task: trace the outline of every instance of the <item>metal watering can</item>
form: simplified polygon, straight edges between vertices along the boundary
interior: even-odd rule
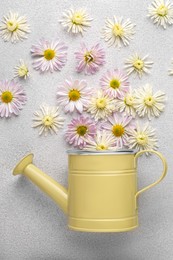
[[[69,170],[68,185],[68,191],[62,186],[35,166],[32,162],[33,158],[33,154],[29,154],[18,163],[13,172],[14,175],[21,174],[25,175],[27,177],[43,191],[56,202],[59,206],[68,216],[68,225],[70,229],[78,231],[93,232],[119,232],[132,230],[138,226],[138,218],[137,199],[140,194],[159,183],[165,176],[167,171],[167,164],[165,159],[160,152],[146,150],[136,153],[132,150],[112,152],[68,151]],[[163,171],[161,176],[157,181],[138,191],[137,190],[137,177],[136,173],[137,157],[146,152],[155,153],[161,160],[163,164]]]

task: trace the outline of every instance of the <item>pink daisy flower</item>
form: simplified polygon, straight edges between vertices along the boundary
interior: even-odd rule
[[[132,116],[125,116],[125,115],[121,113],[121,114],[116,112],[112,116],[108,118],[108,122],[105,122],[102,126],[102,128],[106,130],[111,132],[115,139],[115,145],[116,145],[118,149],[122,148],[127,145],[129,136],[130,136],[130,131],[135,129],[136,127],[133,119]]]
[[[83,43],[81,44],[81,48],[79,51],[75,52],[77,62],[76,71],[80,73],[80,72],[85,71],[85,74],[94,74],[100,69],[98,68],[104,64],[105,64],[105,51],[101,48],[100,48],[99,44],[97,44],[90,48],[90,49],[86,47],[87,46]]]
[[[94,121],[93,121],[88,117],[81,116],[81,117],[72,119],[70,124],[68,124],[68,128],[65,135],[66,142],[75,147],[82,149],[86,146],[87,142],[87,140],[89,140],[95,136],[96,132],[96,125]]]
[[[109,71],[102,77],[100,81],[103,91],[111,97],[116,98],[121,98],[127,91],[128,93],[129,88],[129,84],[127,75],[125,74],[121,71],[117,69],[111,71]]]
[[[19,113],[26,101],[27,100],[26,95],[21,85],[20,84],[15,82],[14,80],[10,81],[4,80],[6,81],[0,81],[0,117],[11,117],[11,115],[19,115]]]
[[[87,86],[87,84],[85,80],[74,80],[74,82],[71,78],[70,80],[65,80],[65,83],[60,85],[58,89],[57,95],[58,103],[63,106],[65,113],[71,112],[69,113],[71,113],[75,110],[79,112],[80,113],[82,113],[85,107],[87,107],[89,103],[91,95],[92,95],[91,89]]]
[[[56,71],[60,71],[65,64],[67,60],[67,46],[63,45],[65,44],[56,39],[51,41],[46,40],[42,38],[37,44],[32,45],[31,50],[31,54],[34,59],[35,57],[35,62],[34,60],[33,65],[34,69],[39,70],[42,72],[49,71],[51,72]]]

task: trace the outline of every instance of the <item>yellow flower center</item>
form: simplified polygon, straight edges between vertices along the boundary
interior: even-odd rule
[[[82,25],[83,23],[83,15],[81,13],[77,12],[73,15],[72,22],[73,24],[78,25]]]
[[[55,51],[51,49],[48,49],[44,51],[44,56],[46,60],[52,60],[55,56]]]
[[[120,87],[121,82],[117,79],[112,79],[110,82],[110,86],[111,88],[116,89]]]
[[[155,98],[154,100],[153,96],[149,96],[145,97],[144,101],[145,105],[149,106],[149,107],[153,106],[154,102],[155,104]]]
[[[122,37],[124,33],[123,27],[119,24],[115,24],[113,28],[113,32],[115,36],[117,36]]]
[[[96,150],[107,150],[109,148],[103,144],[99,144],[96,146]]]
[[[78,135],[80,136],[84,136],[86,133],[88,129],[86,126],[82,125],[80,126],[78,126],[76,132],[77,130]]]
[[[73,90],[70,90],[68,94],[69,96],[69,100],[72,101],[77,101],[81,96],[79,91],[75,89],[71,89]]]
[[[138,144],[142,145],[146,145],[148,143],[148,139],[146,135],[144,134],[139,134],[136,139]]]
[[[89,63],[93,61],[94,59],[91,53],[92,52],[86,52],[84,56],[86,64],[87,63]]]
[[[44,116],[44,118],[42,120],[42,121],[45,126],[52,126],[54,122],[53,117],[52,117],[48,115]]]
[[[18,23],[15,21],[9,20],[7,23],[7,29],[12,32],[16,31],[18,28]]]
[[[136,59],[133,63],[134,68],[136,68],[138,70],[142,70],[144,66],[144,64],[143,60],[139,59]]]
[[[124,103],[128,106],[133,106],[134,104],[134,97],[132,96],[126,96],[124,99]]]
[[[122,125],[118,124],[116,126],[115,124],[112,128],[112,133],[117,137],[119,137],[123,135],[125,131],[124,127]]]
[[[158,15],[163,17],[167,15],[168,13],[168,8],[164,5],[160,5],[157,9],[157,13]]]
[[[22,66],[18,69],[18,75],[21,77],[23,77],[27,75],[28,73],[28,68],[24,65]]]
[[[107,103],[105,98],[99,98],[96,100],[96,104],[97,108],[101,109],[101,110],[105,108],[107,104]]]
[[[10,103],[11,102],[13,98],[13,94],[9,91],[6,91],[1,94],[1,98],[2,102],[6,103]]]

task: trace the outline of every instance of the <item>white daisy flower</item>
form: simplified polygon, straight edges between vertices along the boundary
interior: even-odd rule
[[[131,23],[130,19],[123,21],[123,17],[118,18],[115,15],[113,21],[107,18],[105,22],[105,26],[102,30],[102,39],[103,37],[105,41],[108,42],[108,46],[110,46],[114,45],[119,48],[123,45],[122,44],[125,46],[129,45],[129,41],[132,39],[135,32],[134,29],[135,25]]]
[[[86,31],[87,26],[88,27],[90,27],[90,23],[93,19],[89,17],[89,16],[85,10],[83,9],[75,10],[71,8],[72,9],[70,9],[63,13],[63,18],[59,21],[62,25],[63,27],[67,28],[67,31],[70,32],[70,31],[75,34],[81,33],[82,35],[84,31]]]
[[[168,0],[164,1],[165,0],[156,0],[151,3],[151,4],[148,8],[148,14],[147,16],[151,18],[153,20],[154,24],[158,24],[156,25],[161,26],[165,29],[166,29],[167,23],[169,25],[173,24],[173,3]]]
[[[39,127],[39,135],[40,135],[44,134],[45,136],[49,133],[48,132],[57,134],[58,130],[63,127],[64,122],[64,118],[60,115],[59,108],[60,107],[54,106],[42,105],[41,107],[40,105],[40,110],[36,111],[34,114],[35,117],[33,118],[34,124],[33,122],[33,127]]]
[[[99,151],[112,150],[116,150],[117,148],[115,146],[115,140],[113,136],[107,131],[103,130],[101,132],[99,129],[93,139],[89,138],[91,139],[87,140],[87,144],[84,150],[97,151],[95,150]]]
[[[124,113],[124,114],[129,116],[129,115],[133,117],[134,118],[136,114],[135,107],[134,109],[135,96],[132,90],[130,88],[129,92],[125,93],[126,94],[122,97],[118,99],[116,99],[115,104],[117,110],[122,113],[123,111]]]
[[[155,134],[155,129],[150,126],[147,121],[147,123],[143,126],[140,126],[138,122],[137,125],[136,129],[132,129],[129,131],[130,135],[128,139],[128,143],[127,144],[130,149],[145,150],[157,150],[158,146],[157,145],[158,140]]]
[[[139,117],[149,116],[148,117],[148,119],[151,120],[151,117],[157,117],[161,114],[160,113],[164,111],[165,105],[164,106],[165,98],[165,93],[161,91],[160,90],[154,93],[153,92],[152,86],[151,86],[148,84],[146,84],[146,85],[139,89],[136,89],[135,92],[135,102],[134,106]]]
[[[92,96],[92,97],[89,104],[88,105],[87,112],[91,113],[91,117],[92,117],[97,121],[100,119],[105,119],[112,114],[113,111],[115,111],[115,103],[114,99],[109,97],[109,96],[105,94],[100,90],[98,90],[95,96]]]
[[[17,77],[27,79],[25,78],[29,77],[29,71],[28,67],[24,61],[22,60],[21,59],[19,65],[17,65],[14,69],[14,77]]]
[[[143,57],[139,56],[136,52],[135,54],[131,56],[127,59],[126,58],[125,65],[125,69],[127,70],[127,74],[130,75],[131,73],[135,73],[137,75],[141,78],[144,72],[145,73],[150,73],[149,69],[151,69],[153,62],[149,60],[148,59],[148,55],[147,55]]]
[[[14,13],[10,11],[9,14],[3,17],[4,18],[1,24],[0,25],[0,34],[4,40],[5,41],[10,41],[13,43],[15,43],[19,41],[27,38],[26,34],[30,32],[30,29],[28,23],[27,25],[27,20],[25,16],[19,16],[18,13]]]
[[[33,65],[34,69],[39,70],[41,71],[39,72],[46,72],[50,71],[51,73],[54,71],[61,71],[61,69],[65,66],[67,59],[67,46],[62,42],[57,39],[49,40],[42,38],[37,44],[33,44],[31,48],[31,54],[34,59]]]
[[[72,78],[69,80],[65,80],[65,82],[58,87],[57,97],[58,103],[58,104],[62,106],[66,114],[67,113],[73,113],[73,111],[78,111],[76,112],[82,113],[84,109],[88,106],[91,96],[92,93],[90,88],[87,86],[87,82],[84,80],[73,80]]]

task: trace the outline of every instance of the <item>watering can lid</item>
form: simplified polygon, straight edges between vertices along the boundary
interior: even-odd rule
[[[123,149],[112,151],[111,150],[107,151],[103,150],[104,151],[90,150],[78,150],[70,149],[72,150],[67,150],[67,153],[71,155],[73,154],[86,155],[92,155],[90,154],[97,155],[103,155],[118,154],[135,154],[136,152],[136,150],[128,149],[127,150]]]

